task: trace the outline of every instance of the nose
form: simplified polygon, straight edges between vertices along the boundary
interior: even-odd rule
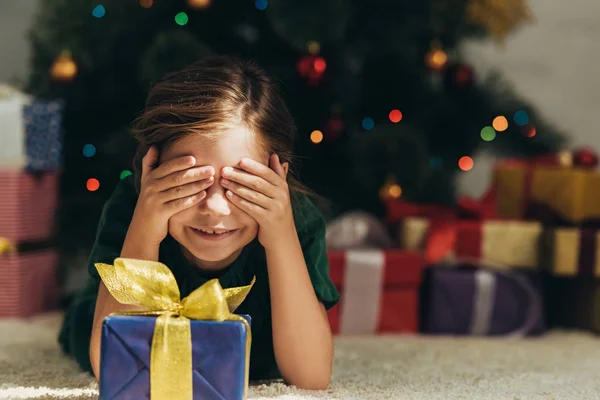
[[[225,195],[225,190],[216,182],[207,190],[207,194],[204,200],[200,202],[199,207],[201,213],[209,216],[216,217],[229,216],[231,212],[230,204]]]

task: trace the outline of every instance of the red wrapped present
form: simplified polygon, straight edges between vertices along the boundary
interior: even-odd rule
[[[393,250],[365,250],[329,251],[330,273],[332,280],[341,294],[341,302],[328,313],[331,328],[334,334],[351,335],[410,332],[415,333],[418,328],[418,308],[419,288],[422,278],[423,259],[421,254],[416,252]]]
[[[55,214],[57,205],[58,187],[58,172],[31,173],[15,169],[0,169],[0,237],[5,237],[15,241],[43,240],[51,237],[55,226]]]
[[[59,292],[57,274],[58,253],[53,248],[28,252],[14,252],[10,254],[0,254],[0,317],[29,317],[41,312],[54,309],[59,306]]]

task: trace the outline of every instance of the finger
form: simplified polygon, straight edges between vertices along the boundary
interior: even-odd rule
[[[189,183],[173,187],[165,191],[160,194],[162,202],[164,203],[195,194],[207,189],[209,187],[214,183],[214,178],[210,177],[210,178]]]
[[[274,198],[276,194],[276,187],[261,177],[241,170],[228,167],[224,167],[221,174],[223,178],[240,184],[272,198]]]
[[[253,174],[259,176],[265,180],[273,185],[279,185],[281,182],[281,178],[272,169],[267,166],[249,158],[243,158],[240,162],[240,167],[244,170]]]
[[[142,178],[144,177],[154,169],[157,163],[158,159],[158,151],[156,146],[151,146],[142,160]]]
[[[173,173],[179,171],[189,168],[195,165],[196,159],[192,156],[187,156],[183,157],[179,157],[168,161],[164,163],[157,167],[154,171],[154,176],[157,180],[163,178],[168,175]]]
[[[283,166],[280,161],[279,157],[277,154],[273,154],[270,158],[269,166],[276,172],[278,176],[285,180],[286,178],[285,170]]]
[[[274,200],[261,193],[239,184],[222,178],[221,183],[223,187],[243,198],[265,209],[268,209],[268,205]]]
[[[201,201],[206,197],[206,191],[201,191],[201,192],[185,197],[181,198],[168,202],[165,204],[171,213],[174,214],[189,208],[197,204]]]
[[[226,193],[227,198],[235,205],[250,216],[255,219],[259,218],[264,214],[265,209],[256,204],[249,201],[243,198],[229,190],[227,190]]]
[[[186,169],[181,171],[177,171],[162,178],[156,181],[156,190],[163,191],[169,190],[175,187],[198,181],[207,179],[211,177],[214,179],[214,168],[211,166],[203,166],[199,167],[195,167]]]

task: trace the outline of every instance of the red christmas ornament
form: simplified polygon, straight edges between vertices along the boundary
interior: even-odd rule
[[[322,82],[327,65],[325,60],[321,57],[316,55],[308,55],[301,58],[297,63],[297,70],[300,75],[305,78],[310,85],[316,86]]]
[[[460,89],[466,89],[470,88],[473,84],[475,80],[475,75],[474,71],[472,67],[466,64],[458,64],[449,67],[446,71],[446,81],[447,85],[453,88]]]
[[[594,168],[598,165],[599,161],[598,155],[590,148],[585,147],[577,149],[573,152],[573,164],[578,167],[586,168],[590,169]]]

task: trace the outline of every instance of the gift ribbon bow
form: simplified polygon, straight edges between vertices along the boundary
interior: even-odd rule
[[[0,237],[0,255],[7,254],[15,253],[16,251],[16,247],[14,243],[8,239],[3,237]]]
[[[182,300],[175,277],[167,266],[159,262],[120,258],[116,258],[113,265],[97,263],[95,265],[105,285],[114,298],[121,303],[142,306],[149,311],[120,312],[117,314],[138,315],[157,315],[151,348],[150,371],[150,391],[152,400],[193,399],[192,362],[192,345],[190,320],[233,321],[241,322],[246,326],[245,399],[248,391],[249,364],[251,340],[251,332],[249,324],[246,319],[232,313],[244,300],[254,284],[256,278],[247,286],[223,289],[217,279],[209,280]]]

